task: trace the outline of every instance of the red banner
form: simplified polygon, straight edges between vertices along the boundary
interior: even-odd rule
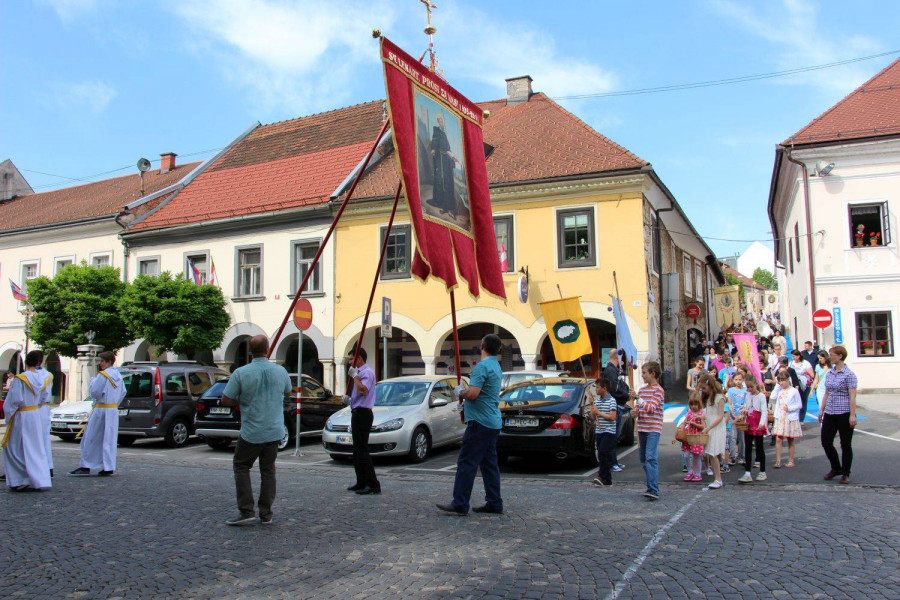
[[[467,284],[470,294],[477,298],[482,287],[489,294],[506,299],[494,229],[484,151],[482,110],[422,64],[383,37],[381,51],[384,64],[387,99],[398,166],[416,241],[416,252],[412,267],[412,274],[423,281],[432,276],[444,282],[449,291],[457,286],[456,269]]]

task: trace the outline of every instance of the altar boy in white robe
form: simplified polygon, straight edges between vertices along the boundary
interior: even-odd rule
[[[91,381],[89,391],[94,403],[81,442],[81,457],[80,466],[68,474],[72,476],[89,476],[92,469],[99,469],[99,476],[112,476],[116,469],[116,462],[119,418],[118,407],[126,393],[123,381],[117,369],[113,367],[116,355],[107,351],[99,354],[99,373]]]
[[[11,490],[16,491],[50,489],[52,485],[45,437],[49,436],[41,410],[42,400],[46,398],[45,389],[51,384],[52,379],[45,377],[46,373],[39,372],[37,368],[43,361],[43,353],[37,349],[28,353],[26,357],[26,370],[13,380],[4,404],[4,410],[7,421],[7,429],[2,441],[6,465],[6,482]]]

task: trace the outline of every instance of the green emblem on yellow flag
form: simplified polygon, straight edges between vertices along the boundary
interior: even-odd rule
[[[568,298],[540,303],[545,322],[557,361],[564,362],[573,361],[592,352],[589,336],[587,334],[587,328],[578,297]]]

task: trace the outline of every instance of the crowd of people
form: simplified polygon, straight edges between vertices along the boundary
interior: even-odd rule
[[[831,465],[825,481],[840,477],[840,483],[849,484],[853,456],[852,436],[856,423],[856,376],[846,365],[847,349],[837,344],[826,351],[817,349],[811,341],[805,342],[803,350],[794,349],[788,352],[788,340],[777,329],[771,337],[757,336],[758,365],[751,365],[739,359],[733,333],[744,333],[739,329],[724,332],[712,343],[702,339],[692,353],[692,366],[687,375],[688,405],[671,444],[681,443],[684,482],[703,482],[705,477],[713,479],[707,487],[717,489],[723,486],[722,474],[741,463],[745,471],[737,482],[766,481],[765,439],[775,447],[775,469],[795,467],[795,444],[804,434],[803,426],[811,398],[817,405],[821,444]],[[655,500],[659,498],[658,445],[662,433],[665,392],[660,385],[661,372],[659,363],[647,362],[640,369],[644,387],[630,393],[630,403],[637,425],[640,462],[646,474],[646,499]],[[616,431],[615,424],[621,410],[613,400],[609,389],[615,385],[605,373],[597,382],[593,413],[596,423],[599,469],[594,484],[602,486],[611,485],[611,464],[615,464],[608,437]],[[840,456],[833,443],[838,435],[841,446]],[[786,444],[788,460],[782,460]]]

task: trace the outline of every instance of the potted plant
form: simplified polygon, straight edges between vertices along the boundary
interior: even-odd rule
[[[855,244],[857,247],[861,247],[864,245],[865,233],[865,224],[858,224],[856,229],[856,233],[854,235],[855,240]]]
[[[880,245],[880,239],[881,235],[880,232],[872,232],[869,236],[869,240],[870,246],[876,246]]]

